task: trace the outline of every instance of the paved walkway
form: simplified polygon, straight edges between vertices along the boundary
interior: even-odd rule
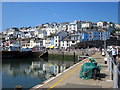
[[[102,65],[101,76],[101,80],[96,80],[90,79],[86,80],[79,78],[80,66],[82,66],[84,62],[86,62],[89,60],[87,59],[85,60],[80,62],[73,66],[69,69],[64,71],[62,74],[58,75],[57,76],[50,79],[45,82],[34,87],[33,86],[34,90],[36,87],[36,90],[39,90],[41,88],[50,88],[48,89],[55,88],[112,88],[113,82],[109,80],[109,72],[107,70],[107,66],[108,65],[104,64],[104,57],[103,57],[98,53],[96,53],[96,54],[92,56],[98,63],[98,64]]]

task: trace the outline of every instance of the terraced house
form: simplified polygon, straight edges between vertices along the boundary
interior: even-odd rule
[[[15,28],[11,28],[6,30],[2,33],[3,35],[4,40],[10,40],[11,38],[14,39],[27,39],[22,41],[21,42],[21,47],[24,48],[32,48],[36,46],[40,47],[51,48],[65,48],[65,49],[74,45],[81,42],[92,41],[101,40],[101,41],[105,40],[110,39],[110,34],[111,34],[113,30],[117,30],[120,29],[120,25],[112,22],[100,21],[96,23],[89,21],[74,20],[73,22],[67,22],[57,23],[55,22],[51,23],[47,23],[43,24],[33,27],[27,27]],[[33,40],[26,40],[30,38],[37,38],[41,40]],[[6,41],[3,41],[3,42],[4,43]],[[2,43],[1,45],[3,45]]]

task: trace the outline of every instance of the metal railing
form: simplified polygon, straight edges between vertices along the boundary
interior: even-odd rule
[[[110,80],[113,80],[113,88],[120,88],[120,70],[119,69],[120,65],[119,67],[120,63],[118,63],[107,53],[106,55],[108,68],[110,77]]]

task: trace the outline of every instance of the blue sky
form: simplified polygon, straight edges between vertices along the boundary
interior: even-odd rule
[[[118,3],[116,2],[73,2],[75,3],[71,2],[3,2],[2,5],[2,18],[3,20],[2,25],[3,30],[7,28],[16,27],[37,26],[35,25],[37,25],[48,22],[48,23],[55,22],[62,22],[66,21],[70,22],[74,20],[79,20],[86,21],[84,20],[90,21],[97,22],[101,20],[106,21],[111,21],[117,23],[118,23]]]

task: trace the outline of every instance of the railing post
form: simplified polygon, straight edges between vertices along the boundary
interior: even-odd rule
[[[110,80],[112,80],[112,70],[113,72],[112,67],[112,61],[110,57],[109,59],[109,64],[110,76]]]
[[[107,59],[108,71],[110,71],[110,58],[107,54]]]
[[[114,69],[113,74],[113,88],[118,88],[118,76],[117,65],[114,64],[113,71]]]

